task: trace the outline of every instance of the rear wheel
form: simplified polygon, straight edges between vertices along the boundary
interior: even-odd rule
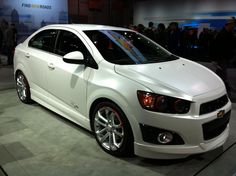
[[[102,102],[97,105],[93,112],[92,117],[92,127],[94,131],[95,137],[97,142],[104,151],[110,154],[117,156],[127,156],[131,154],[133,154],[133,136],[130,125],[126,117],[120,108],[115,104],[111,102]]]
[[[28,82],[26,78],[22,72],[18,72],[16,76],[16,88],[19,99],[24,103],[28,104],[32,103],[30,91],[30,88]]]

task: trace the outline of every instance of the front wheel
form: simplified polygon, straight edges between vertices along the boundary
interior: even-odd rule
[[[117,156],[128,156],[132,154],[133,154],[133,136],[131,128],[129,123],[126,117],[120,108],[115,104],[111,102],[103,102],[99,104],[98,104],[94,110],[92,116],[92,127],[94,131],[95,137],[97,142],[104,151],[112,155]]]

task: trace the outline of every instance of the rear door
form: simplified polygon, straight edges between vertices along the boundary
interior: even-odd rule
[[[56,30],[48,29],[50,30],[45,30],[40,32],[30,39],[28,46],[27,52],[25,53],[26,61],[28,64],[31,81],[32,83],[31,88],[40,92],[45,91],[46,81],[46,72],[48,68],[47,64],[51,58],[55,57],[55,53],[54,55],[53,52],[57,35],[57,30]]]

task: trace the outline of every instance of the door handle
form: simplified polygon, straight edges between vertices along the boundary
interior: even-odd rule
[[[54,64],[52,63],[48,63],[48,67],[50,70],[54,70],[55,68]]]
[[[30,54],[28,53],[26,53],[25,56],[26,58],[30,58]]]

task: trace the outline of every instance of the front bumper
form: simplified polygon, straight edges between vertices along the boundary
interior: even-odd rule
[[[145,143],[139,143],[135,142],[134,145],[135,154],[142,157],[146,158],[159,159],[175,159],[184,158],[190,155],[194,154],[203,153],[208,151],[213,150],[223,145],[227,139],[227,138],[229,134],[229,125],[228,125],[224,132],[219,136],[213,140],[204,142],[197,145],[187,145],[189,144],[181,145],[157,145]]]
[[[201,115],[194,115],[195,110],[184,116],[173,115],[167,114],[157,114],[154,112],[146,111],[142,113],[140,112],[138,113],[143,115],[136,115],[139,124],[143,124],[158,128],[167,130],[178,134],[183,140],[185,144],[177,145],[160,145],[152,143],[146,142],[143,139],[142,133],[140,127],[135,128],[139,128],[135,137],[134,148],[135,154],[146,158],[169,159],[184,158],[192,154],[203,153],[208,151],[213,150],[223,145],[227,139],[229,135],[229,125],[227,121],[223,130],[212,138],[210,139],[204,139],[204,135],[203,128],[204,124],[208,124],[210,122],[216,121],[218,112],[221,110],[225,110],[225,114],[229,114],[231,109],[231,102],[229,101],[225,106],[213,112],[207,114]],[[202,103],[197,103],[195,109],[199,109],[199,105]]]

